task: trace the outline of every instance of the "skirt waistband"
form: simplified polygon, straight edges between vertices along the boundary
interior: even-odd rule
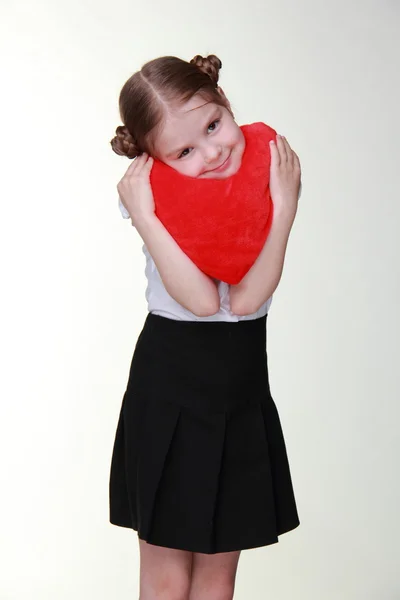
[[[212,378],[235,381],[235,370],[238,374],[256,369],[263,370],[266,356],[266,344],[267,338],[266,315],[256,319],[236,322],[207,321],[178,321],[162,316],[149,313],[146,319],[139,343],[145,350],[149,360],[172,369],[177,365],[182,372],[191,373],[195,370],[207,373]]]
[[[229,321],[189,321],[172,319],[152,313],[148,313],[146,320],[146,325],[157,327],[158,330],[167,334],[180,332],[189,334],[195,332],[200,335],[203,333],[207,335],[214,333],[219,336],[225,332],[232,332],[235,334],[248,334],[255,330],[265,330],[267,318],[268,314],[254,319],[244,320],[235,322]]]

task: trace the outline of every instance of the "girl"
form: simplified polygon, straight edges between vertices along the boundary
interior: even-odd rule
[[[120,94],[119,104],[122,121],[111,143],[114,152],[135,159],[117,186],[121,201],[144,243],[148,284],[146,295],[149,312],[137,342],[115,436],[110,475],[110,523],[137,530],[140,552],[140,600],[227,600],[233,598],[236,571],[241,550],[278,543],[278,535],[298,527],[299,523],[282,429],[269,386],[266,347],[266,321],[272,295],[280,281],[289,234],[296,214],[300,184],[300,161],[283,136],[271,145],[270,189],[275,211],[271,232],[257,261],[238,285],[230,286],[207,276],[186,256],[157,217],[149,178],[154,157],[189,177],[219,179],[229,177],[238,171],[245,148],[244,135],[234,119],[230,104],[218,83],[221,61],[214,55],[204,58],[197,56],[189,63],[174,57],[162,57],[148,63],[125,83]]]

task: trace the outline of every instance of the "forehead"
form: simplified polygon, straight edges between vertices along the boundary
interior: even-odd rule
[[[156,143],[157,150],[161,153],[166,153],[172,149],[178,148],[191,140],[191,137],[197,134],[203,127],[207,125],[208,121],[219,106],[198,95],[196,95],[183,104],[176,104],[169,107],[165,120],[162,127],[157,136]]]

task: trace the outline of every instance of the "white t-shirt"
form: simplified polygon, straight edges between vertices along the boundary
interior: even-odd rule
[[[220,309],[216,314],[205,317],[200,317],[195,315],[177,302],[170,296],[165,288],[155,263],[144,244],[142,248],[144,254],[146,258],[145,274],[147,278],[146,298],[148,305],[148,311],[155,314],[176,320],[195,321],[228,321],[235,322],[243,320],[252,320],[263,316],[267,314],[272,301],[272,296],[263,304],[257,312],[249,315],[242,316],[233,314],[230,309],[230,299],[229,295],[230,285],[222,281],[215,280],[217,285],[220,298]],[[119,208],[124,218],[130,218],[129,214],[126,210],[119,197]]]

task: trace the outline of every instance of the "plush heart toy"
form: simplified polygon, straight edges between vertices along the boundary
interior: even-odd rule
[[[238,284],[254,263],[259,255],[267,238],[272,223],[273,207],[269,188],[270,156],[269,141],[276,138],[276,131],[262,122],[240,126],[245,138],[246,144],[240,168],[236,174],[225,179],[198,179],[183,175],[158,160],[154,161],[150,177],[154,198],[157,216],[181,248],[202,271],[212,277],[230,284]]]

